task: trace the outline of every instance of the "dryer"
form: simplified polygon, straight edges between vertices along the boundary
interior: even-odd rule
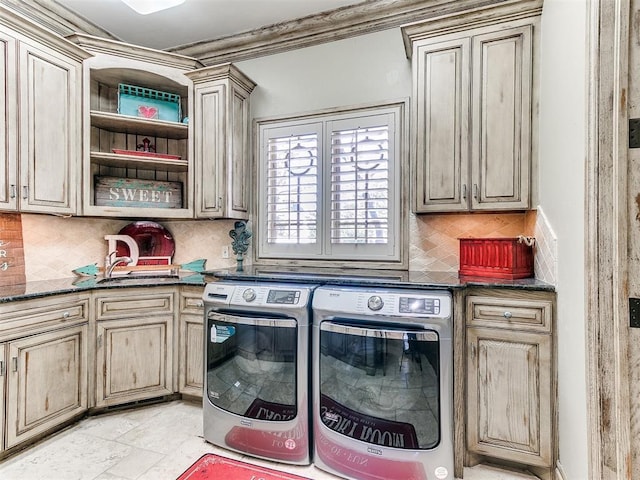
[[[357,480],[445,480],[454,478],[453,455],[452,299],[450,292],[368,287],[328,286],[316,288],[313,301],[313,397],[314,463],[318,468],[348,479]]]

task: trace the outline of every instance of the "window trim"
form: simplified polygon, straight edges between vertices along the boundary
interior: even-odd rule
[[[407,231],[408,225],[409,153],[408,149],[409,123],[408,99],[387,102],[328,109],[296,115],[259,118],[254,120],[254,187],[252,225],[254,236],[253,261],[254,265],[277,265],[323,267],[373,268],[408,269],[408,238]],[[394,164],[395,171],[396,206],[389,214],[396,217],[390,223],[389,228],[392,238],[396,243],[394,257],[371,259],[336,258],[329,255],[308,255],[304,257],[272,254],[264,251],[263,244],[266,238],[266,232],[261,232],[265,212],[264,207],[260,205],[262,196],[261,188],[263,171],[262,160],[262,131],[273,125],[296,125],[311,124],[320,122],[324,124],[329,120],[338,121],[342,118],[360,114],[364,116],[368,113],[372,115],[387,114],[395,114],[396,144],[394,148],[398,157]],[[324,184],[324,178],[319,179],[321,195],[325,196],[328,186]],[[323,136],[319,146],[319,156],[325,145]],[[319,214],[325,217],[330,213],[323,208]],[[323,159],[323,169],[331,167]],[[290,244],[286,248],[298,247]],[[325,177],[324,171],[321,177]]]

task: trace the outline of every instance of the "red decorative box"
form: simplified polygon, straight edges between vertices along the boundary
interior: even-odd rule
[[[460,276],[470,276],[509,279],[516,279],[534,277],[533,244],[534,240],[527,237],[519,237],[515,238],[484,238],[480,239],[460,238]]]

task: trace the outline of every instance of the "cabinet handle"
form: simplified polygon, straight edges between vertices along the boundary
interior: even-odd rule
[[[17,185],[13,184],[11,185],[10,186],[10,198],[12,199],[16,198],[16,186]]]
[[[23,199],[27,199],[28,197],[28,186],[24,185],[26,186],[23,186]]]
[[[17,372],[18,370],[18,358],[16,357],[12,357],[12,372]]]
[[[476,352],[476,344],[474,343],[475,344],[471,344],[471,349],[470,347],[471,353],[471,357],[475,362]]]
[[[220,197],[222,196],[218,197],[218,208],[221,208],[222,206],[222,197]]]
[[[5,374],[5,365],[4,361],[0,361],[0,377],[4,376]]]
[[[512,317],[512,313],[508,311],[505,311],[503,314],[504,318],[509,319],[513,318]]]
[[[462,199],[465,200],[467,199],[467,186],[468,185],[464,184],[462,186]]]
[[[99,335],[97,338],[97,346],[99,349],[102,345],[102,335]]]
[[[473,196],[476,201],[478,198],[478,188],[477,184],[474,183],[473,188]]]

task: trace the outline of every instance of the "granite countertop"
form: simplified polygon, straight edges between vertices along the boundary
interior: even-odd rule
[[[24,284],[0,287],[0,303],[43,297],[53,295],[72,293],[98,289],[104,289],[185,285],[205,285],[205,277],[201,274],[188,274],[183,276],[174,277],[162,276],[140,276],[128,278],[124,281],[120,279],[109,282],[102,282],[103,277],[74,277],[41,281],[29,281]]]
[[[555,291],[555,286],[533,278],[510,280],[475,277],[459,277],[457,273],[447,272],[377,270],[319,269],[310,269],[304,268],[288,269],[280,267],[258,267],[254,266],[245,268],[241,273],[235,270],[206,271],[202,273],[206,276],[213,277],[218,279],[242,281],[267,281],[318,284],[347,285],[374,285],[378,287],[423,288],[446,289],[461,289],[471,287],[481,287],[504,288],[530,290]]]
[[[289,270],[281,267],[249,267],[241,272],[235,270],[205,271],[201,273],[184,275],[179,277],[141,276],[108,282],[103,282],[101,277],[74,277],[42,281],[30,281],[25,284],[0,287],[0,303],[4,303],[19,300],[99,289],[149,287],[179,285],[204,285],[207,281],[224,280],[249,281],[271,281],[285,283],[294,283],[371,286],[380,287],[449,289],[453,290],[474,287],[506,288],[528,290],[555,291],[555,286],[533,278],[510,280],[473,277],[461,278],[456,273],[442,272],[376,270],[320,269],[297,268]]]

